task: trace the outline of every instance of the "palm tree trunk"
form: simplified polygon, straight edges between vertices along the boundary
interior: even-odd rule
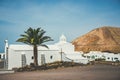
[[[34,54],[34,65],[37,66],[38,66],[38,56],[37,45],[34,45],[34,50],[33,48]]]

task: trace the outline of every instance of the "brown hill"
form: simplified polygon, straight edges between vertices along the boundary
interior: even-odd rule
[[[82,51],[86,52],[93,51],[104,51],[117,53],[120,52],[120,28],[112,27],[105,27],[107,26],[99,28],[93,30],[86,34],[82,36],[77,38],[78,39],[73,40],[72,42],[75,46],[75,50],[78,51]]]

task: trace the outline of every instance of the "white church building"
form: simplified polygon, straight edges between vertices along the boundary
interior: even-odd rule
[[[50,63],[58,61],[65,61],[69,62],[74,61],[72,62],[87,64],[89,62],[87,58],[82,57],[83,52],[75,52],[74,47],[74,45],[70,44],[72,43],[67,42],[66,38],[63,34],[60,38],[59,42],[53,45],[46,45],[50,48],[46,48],[44,47],[38,46],[38,64],[41,65],[46,63]],[[8,45],[8,41],[6,39],[5,43],[6,41],[5,48],[5,68],[9,70],[13,69],[11,68],[16,68],[25,66],[26,65],[30,65],[31,62],[32,64],[34,60],[33,59],[33,47],[30,45],[13,44]]]
[[[90,62],[88,61],[94,61],[96,59],[105,59],[105,61],[111,61],[113,62],[120,61],[120,53],[117,54],[104,52],[96,51],[90,51],[90,52],[86,54],[81,51],[79,52],[77,52],[73,49],[75,49],[74,45],[71,43],[67,42],[66,37],[63,35],[61,35],[59,42],[52,45],[46,45],[50,48],[46,48],[44,47],[38,46],[38,64],[41,65],[45,64],[46,63],[50,63],[58,61],[61,61],[72,62],[86,64]],[[3,54],[2,53],[1,58],[3,58],[3,55],[5,55],[4,60],[5,58],[5,62],[4,67],[9,70],[11,70],[13,68],[17,68],[22,67],[28,65],[29,65],[34,62],[33,55],[33,47],[30,45],[13,44],[8,45],[8,41],[6,39],[5,44],[5,54]]]

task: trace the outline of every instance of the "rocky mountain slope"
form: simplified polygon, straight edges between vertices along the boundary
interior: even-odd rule
[[[105,27],[107,26],[99,28],[93,30],[86,34],[80,37],[79,37],[72,41],[72,42],[75,46],[75,50],[78,51],[82,51],[86,52],[93,51],[104,51],[117,53],[120,52],[120,28],[114,27],[107,27],[109,26]]]

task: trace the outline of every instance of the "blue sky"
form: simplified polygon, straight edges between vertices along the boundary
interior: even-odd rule
[[[7,39],[9,40],[9,44],[16,44],[16,41],[24,31],[30,27],[36,28],[39,27],[43,28],[43,29],[48,32],[45,34],[51,36],[54,40],[51,44],[56,42],[59,40],[59,36],[62,34],[65,34],[67,38],[68,41],[70,42],[77,37],[82,35],[86,33],[95,28],[101,27],[104,26],[109,26],[120,27],[120,0],[0,0],[0,52],[3,52],[4,50],[4,40]]]

